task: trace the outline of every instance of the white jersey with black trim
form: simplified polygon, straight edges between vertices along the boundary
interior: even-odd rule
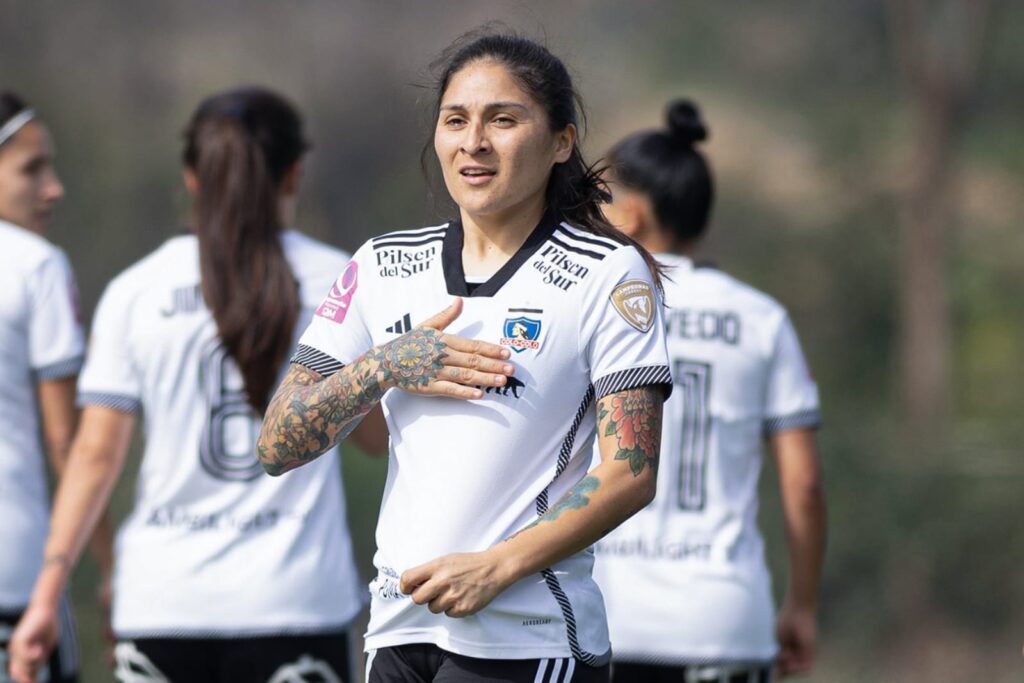
[[[145,423],[145,448],[138,478],[134,510],[118,532],[112,627],[119,638],[233,636],[322,632],[345,626],[362,606],[364,593],[354,568],[337,453],[328,454],[284,478],[266,477],[254,453],[260,418],[247,404],[240,371],[219,341],[216,325],[201,296],[197,238],[189,234],[175,237],[114,279],[103,294],[93,323],[87,360],[79,385],[79,403],[141,413]],[[305,327],[321,297],[347,259],[347,254],[290,230],[280,238],[303,302],[295,335]]]
[[[479,401],[417,396],[394,389],[382,399],[391,437],[389,468],[377,530],[376,577],[371,584],[371,617],[365,644],[368,650],[412,643],[431,643],[452,652],[478,658],[521,659],[575,657],[590,665],[604,662],[610,656],[605,614],[599,591],[591,578],[593,555],[589,548],[513,585],[477,614],[457,619],[435,614],[399,592],[398,578],[406,570],[449,553],[484,551],[524,528],[566,494],[587,473],[595,430],[595,401],[609,393],[645,385],[671,385],[660,311],[646,264],[635,249],[545,217],[516,254],[485,282],[467,284],[462,264],[463,231],[459,221],[436,227],[388,234],[365,243],[336,282],[303,337],[295,361],[327,375],[355,360],[373,346],[388,342],[450,304],[453,296],[464,297],[464,310],[445,332],[510,346],[515,373],[504,388],[488,390]]]
[[[665,405],[657,499],[598,543],[595,576],[606,598],[615,660],[675,664],[710,662],[763,662],[775,657],[773,598],[757,516],[763,436],[786,429],[816,427],[819,423],[818,393],[785,310],[776,301],[714,268],[695,268],[688,258],[666,255],[657,258],[669,268],[665,296],[665,326],[676,391]]]
[[[72,377],[80,370],[84,346],[74,278],[68,260],[61,250],[35,233],[0,220],[0,519],[0,602],[0,611],[18,611],[26,606],[41,563],[49,524],[49,510],[45,458],[36,393],[37,382]]]

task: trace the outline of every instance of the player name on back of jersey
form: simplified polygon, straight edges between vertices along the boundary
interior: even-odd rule
[[[200,285],[196,284],[183,287],[172,290],[170,296],[170,300],[166,306],[160,309],[160,314],[165,318],[174,316],[180,314],[194,313],[204,309],[205,305]]]
[[[734,346],[739,344],[741,336],[741,318],[738,313],[731,311],[702,310],[683,308],[667,308],[665,314],[666,336],[691,340],[719,342]]]

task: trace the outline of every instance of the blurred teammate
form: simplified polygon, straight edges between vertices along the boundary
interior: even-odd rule
[[[65,478],[57,496],[44,567],[36,583],[31,603],[12,640],[12,671],[17,681],[29,681],[51,646],[57,626],[56,603],[89,531],[121,471],[136,421],[142,414],[146,439],[133,512],[119,532],[113,614],[117,679],[126,682],[334,682],[348,679],[346,628],[363,603],[352,559],[337,457],[325,458],[288,480],[267,478],[253,454],[260,413],[314,305],[347,260],[346,254],[285,228],[292,220],[302,155],[307,148],[299,116],[289,103],[268,90],[244,89],[218,94],[202,102],[187,127],[184,148],[185,182],[194,200],[191,234],[178,235],[117,277],[107,288],[98,307],[79,391],[83,414]]]
[[[28,603],[34,580],[42,565],[49,510],[44,455],[45,450],[54,473],[62,475],[77,417],[74,401],[75,383],[84,350],[73,275],[64,253],[44,239],[55,205],[65,193],[53,167],[54,149],[47,129],[30,107],[14,93],[0,92],[0,518],[0,681],[7,668],[7,645],[15,624]],[[74,630],[66,604],[56,607],[64,632],[50,659],[40,665],[51,682],[75,681],[78,665]],[[109,546],[102,572],[109,573]]]
[[[392,437],[388,476],[378,525],[370,624],[366,640],[369,681],[511,681],[561,683],[607,680],[609,648],[604,607],[591,575],[591,543],[653,498],[662,405],[670,381],[652,259],[609,227],[600,212],[601,185],[584,163],[576,138],[577,108],[572,80],[562,62],[541,45],[512,35],[484,34],[464,38],[445,54],[437,90],[433,147],[459,216],[448,224],[386,234],[363,245],[339,279],[302,338],[299,354],[268,410],[260,441],[260,456],[269,472],[280,473],[309,462],[382,399]],[[602,462],[588,474],[591,443],[600,424]],[[428,321],[413,330],[409,321]]]
[[[818,588],[825,541],[825,510],[814,432],[819,423],[818,393],[785,310],[776,301],[714,268],[695,265],[692,258],[707,223],[714,195],[710,170],[694,144],[706,138],[705,128],[694,105],[680,100],[669,107],[667,129],[633,134],[611,149],[609,164],[613,200],[604,210],[611,221],[655,253],[668,270],[665,323],[676,391],[666,405],[657,499],[599,543],[595,575],[607,600],[614,655],[614,681],[758,683],[769,680],[775,659],[782,675],[809,669],[815,655]],[[773,627],[774,608],[757,516],[762,440],[766,438],[778,467],[789,549],[789,583],[785,600]]]

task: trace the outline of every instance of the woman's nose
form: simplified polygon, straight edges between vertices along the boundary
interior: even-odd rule
[[[477,154],[486,152],[490,149],[488,141],[485,134],[485,129],[482,123],[473,123],[466,127],[465,136],[462,143],[462,150],[468,154]]]

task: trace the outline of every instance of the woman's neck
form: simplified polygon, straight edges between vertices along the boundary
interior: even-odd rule
[[[696,251],[698,240],[682,241],[676,238],[670,230],[654,225],[633,237],[651,254],[676,254],[692,259]]]
[[[520,248],[539,223],[544,212],[544,198],[541,196],[529,206],[519,206],[497,214],[484,216],[474,215],[460,209],[460,213],[464,232],[464,239],[462,256],[465,275],[490,275],[502,267]]]

